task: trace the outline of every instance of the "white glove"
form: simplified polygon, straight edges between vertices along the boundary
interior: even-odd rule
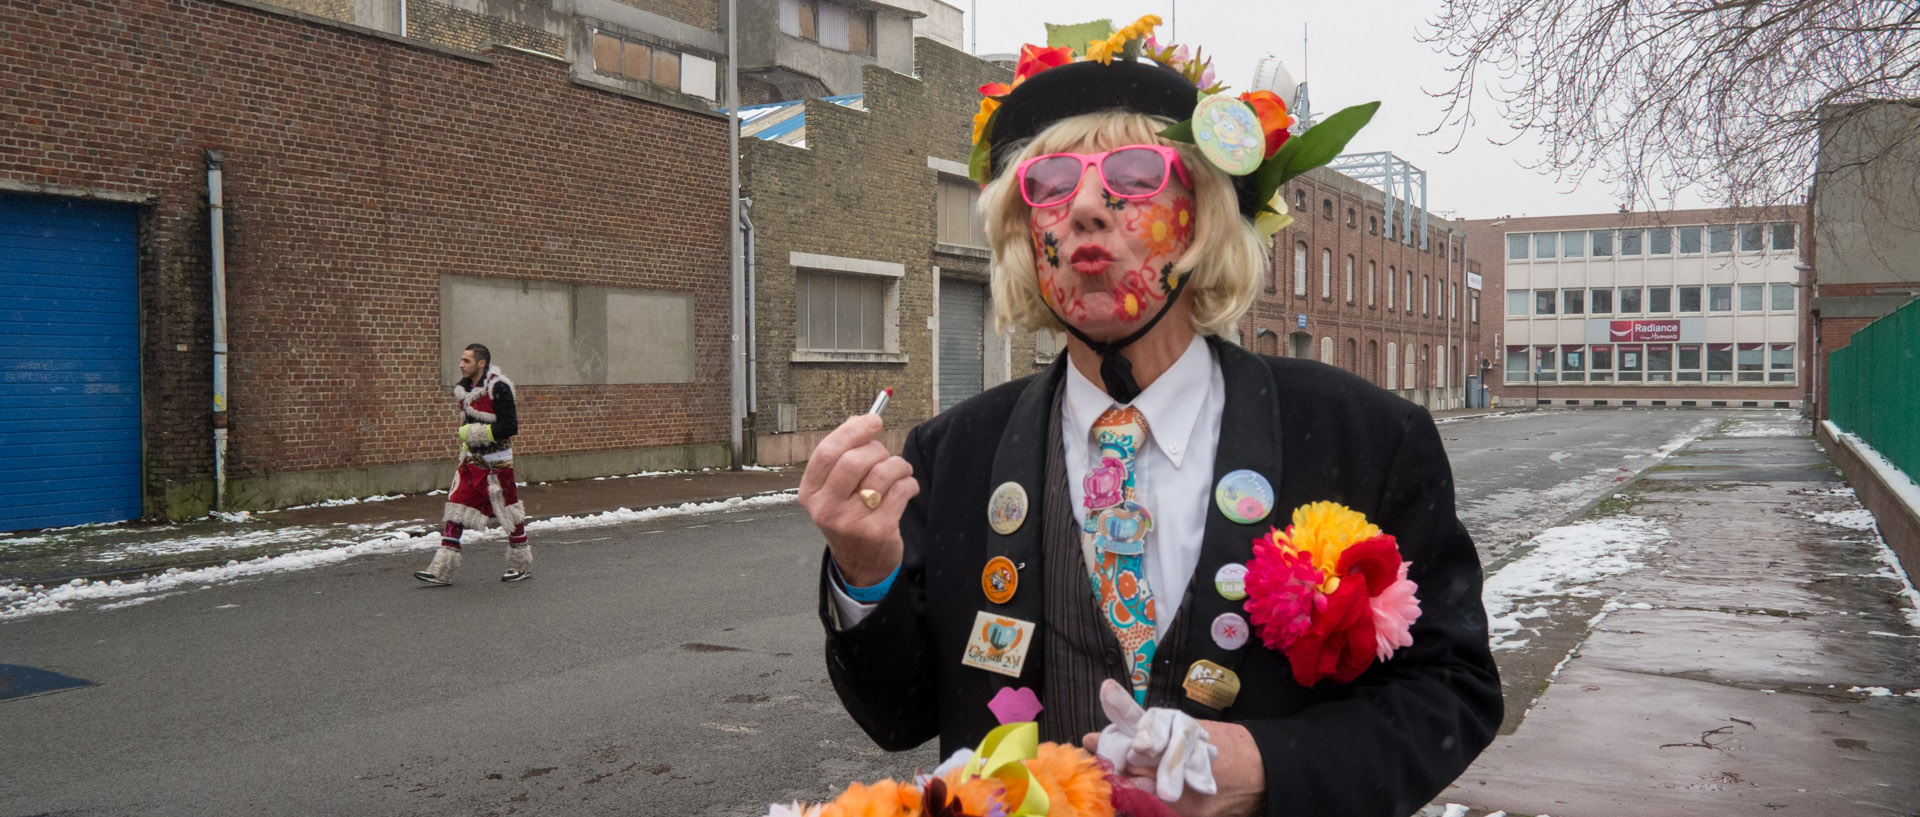
[[[1100,734],[1097,754],[1113,763],[1118,774],[1130,766],[1156,768],[1155,795],[1165,802],[1177,802],[1186,787],[1207,796],[1218,793],[1210,765],[1219,752],[1197,719],[1178,710],[1164,708],[1144,709],[1136,703],[1130,691],[1116,681],[1109,679],[1103,682],[1100,693],[1101,706],[1112,723]]]

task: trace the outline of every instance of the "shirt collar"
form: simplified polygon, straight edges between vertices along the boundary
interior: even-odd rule
[[[1211,351],[1203,338],[1196,335],[1175,363],[1142,392],[1131,404],[1146,417],[1150,430],[1149,439],[1178,468],[1189,448],[1192,431],[1205,405],[1213,367]],[[1081,440],[1089,439],[1093,425],[1102,413],[1117,404],[1101,387],[1092,383],[1068,362],[1066,402],[1071,426],[1068,430]]]

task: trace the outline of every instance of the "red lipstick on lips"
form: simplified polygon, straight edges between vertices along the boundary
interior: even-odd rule
[[[1095,244],[1088,244],[1076,249],[1070,256],[1071,267],[1082,274],[1090,276],[1102,274],[1115,261],[1115,257],[1103,247]]]

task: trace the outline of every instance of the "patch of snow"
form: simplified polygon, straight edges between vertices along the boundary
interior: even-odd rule
[[[1522,613],[1515,610],[1521,600],[1548,597],[1595,596],[1600,592],[1589,586],[1608,577],[1622,574],[1640,566],[1632,557],[1667,535],[1665,530],[1642,518],[1620,516],[1548,529],[1531,540],[1532,551],[1486,579],[1482,600],[1488,615],[1493,650],[1516,649],[1521,642],[1509,642],[1507,638],[1520,634],[1525,619],[1546,615],[1545,608],[1537,605]]]
[[[1750,419],[1737,420],[1735,425],[1721,435],[1727,437],[1805,437],[1810,435],[1810,431],[1798,419],[1748,420]]]
[[[1862,508],[1848,510],[1807,513],[1806,515],[1818,522],[1844,528],[1861,531],[1876,531],[1876,523],[1872,513]]]
[[[1895,694],[1887,687],[1866,687],[1854,686],[1849,689],[1848,692],[1861,693],[1871,697],[1888,697]]]
[[[313,503],[285,508],[279,510],[298,510],[319,507],[334,507],[396,500],[405,498],[405,494],[395,494],[393,495],[378,495],[360,498],[328,499]]]
[[[209,514],[210,518],[217,519],[224,522],[235,523],[252,521],[253,518],[251,513],[247,511],[238,511],[232,512],[220,511],[216,511]]]
[[[1572,456],[1571,452],[1560,451],[1549,455],[1548,459],[1553,462],[1559,463]]]

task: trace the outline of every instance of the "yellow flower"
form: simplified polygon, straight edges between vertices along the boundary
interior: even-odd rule
[[[1330,577],[1335,574],[1341,556],[1349,546],[1382,534],[1379,528],[1366,520],[1365,516],[1342,505],[1330,502],[1315,502],[1296,509],[1292,515],[1292,524],[1280,538],[1288,551],[1307,553],[1311,558],[1314,566]]]
[[[1001,103],[997,100],[990,98],[982,98],[979,109],[972,119],[972,143],[977,145],[980,141],[985,128],[991,116]]]
[[[1086,52],[1086,59],[1109,65],[1117,49],[1110,40],[1096,40],[1089,42]]]

